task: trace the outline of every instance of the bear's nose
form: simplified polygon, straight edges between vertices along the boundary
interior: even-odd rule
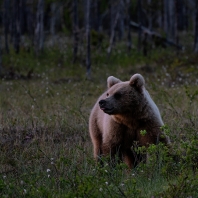
[[[105,100],[100,100],[99,103],[100,106],[104,106],[106,102]]]

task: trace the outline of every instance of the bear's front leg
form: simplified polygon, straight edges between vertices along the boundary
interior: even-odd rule
[[[137,162],[135,158],[135,156],[131,149],[132,148],[126,148],[128,149],[123,149],[123,160],[127,165],[129,168],[130,169],[134,168],[137,164]]]
[[[117,163],[123,162],[122,161],[122,146],[120,142],[112,144],[111,142],[104,142],[102,146],[102,150],[103,156],[108,158],[108,163],[113,167],[115,167]]]
[[[102,147],[102,139],[100,135],[97,136],[96,135],[93,139],[92,137],[93,147],[94,153],[94,157],[97,163],[98,161],[102,166],[103,164],[101,158],[102,154],[103,156]]]

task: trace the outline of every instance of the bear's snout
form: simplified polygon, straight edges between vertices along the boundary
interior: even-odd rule
[[[108,101],[104,100],[100,100],[99,103],[100,109],[104,111],[104,113],[106,113],[110,115],[113,114],[114,108],[113,107]]]
[[[100,108],[104,107],[106,103],[106,101],[104,100],[100,100],[99,103]]]

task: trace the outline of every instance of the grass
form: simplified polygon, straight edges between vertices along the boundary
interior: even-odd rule
[[[81,53],[77,64],[71,64],[71,53],[68,49],[68,45],[64,44],[62,49],[55,47],[44,51],[41,57],[34,57],[32,52],[28,53],[24,51],[17,55],[11,51],[10,55],[3,55],[3,65],[7,72],[10,68],[17,74],[26,75],[30,69],[33,69],[32,79],[2,79],[0,83],[0,149],[0,193],[1,197],[194,197],[198,197],[197,161],[198,151],[198,137],[197,132],[198,128],[197,101],[198,97],[197,80],[198,75],[196,56],[183,51],[178,55],[171,49],[155,49],[145,58],[134,50],[130,55],[126,54],[123,44],[116,46],[108,60],[104,51],[93,50],[92,57],[92,80],[86,80],[85,73],[85,67],[83,63],[83,53]],[[166,149],[161,145],[149,148],[150,158],[149,163],[139,165],[136,169],[128,170],[125,164],[118,164],[114,169],[108,166],[98,167],[93,160],[92,147],[88,131],[88,119],[90,111],[97,98],[106,88],[106,80],[109,75],[113,75],[123,80],[127,80],[135,73],[141,73],[145,78],[147,88],[158,106],[166,125],[164,129],[172,141],[172,152],[179,157],[175,159],[167,155]],[[155,157],[158,152],[158,158]]]

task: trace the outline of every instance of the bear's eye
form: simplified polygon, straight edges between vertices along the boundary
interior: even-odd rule
[[[109,97],[109,93],[107,93],[106,96]]]
[[[116,98],[117,100],[121,98],[121,93],[115,93],[114,96],[115,100]]]

